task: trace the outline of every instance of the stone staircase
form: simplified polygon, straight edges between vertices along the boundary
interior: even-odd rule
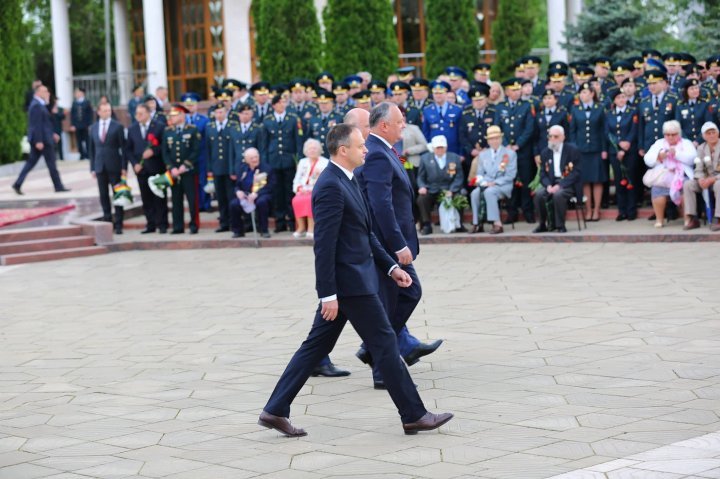
[[[104,246],[97,246],[95,236],[89,235],[87,229],[80,226],[54,226],[0,231],[0,265],[9,265],[97,255],[107,253],[108,249]]]

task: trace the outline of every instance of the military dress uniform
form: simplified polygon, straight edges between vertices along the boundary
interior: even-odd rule
[[[543,107],[539,110],[534,118],[535,126],[535,138],[533,144],[533,156],[539,156],[542,151],[548,146],[548,139],[547,137],[549,128],[553,126],[561,126],[566,133],[569,129],[569,113],[567,109],[558,103],[551,109],[547,109]]]
[[[302,154],[304,133],[302,127],[302,121],[296,114],[285,111],[282,121],[277,121],[275,113],[267,115],[263,121],[263,131],[264,149],[267,163],[271,167],[275,177],[276,186],[273,190],[273,204],[276,222],[276,232],[283,231],[293,224],[293,215],[291,206],[292,192],[292,187],[298,155]]]
[[[628,104],[621,110],[614,106],[606,114],[606,125],[608,141],[608,154],[614,174],[615,189],[619,215],[617,219],[635,219],[637,215],[636,199],[633,190],[637,188],[641,189],[640,185],[634,183],[637,177],[637,170],[638,154],[637,150],[638,140],[638,126],[639,120],[637,110]],[[622,160],[618,160],[618,153],[621,148],[619,144],[623,141],[630,142],[630,147],[625,152]],[[623,165],[627,178],[623,176]],[[631,185],[632,189],[627,188]]]
[[[600,157],[603,152],[607,152],[606,121],[604,106],[596,102],[591,105],[581,105],[574,107],[571,111],[569,126],[569,141],[575,144],[581,152],[582,164],[582,170],[581,175],[583,183],[605,183],[608,179],[608,163]]]
[[[296,114],[302,120],[303,124],[303,129],[307,131],[311,119],[319,114],[318,106],[314,103],[310,102],[305,102],[298,104],[292,102],[288,102],[287,111]]]
[[[493,124],[495,117],[495,108],[489,104],[484,110],[476,110],[472,108],[472,101],[471,108],[464,111],[460,123],[460,141],[462,149],[462,154],[466,159],[467,164],[473,157],[471,152],[475,149],[484,149],[488,147],[486,136],[487,128]]]
[[[422,130],[428,142],[430,142],[434,136],[443,135],[446,137],[448,145],[448,151],[461,155],[460,141],[459,136],[460,122],[462,118],[462,109],[456,105],[447,102],[442,106],[434,104],[423,109],[423,123]]]
[[[207,183],[208,161],[206,143],[206,136],[205,131],[210,120],[207,116],[196,113],[186,115],[186,122],[195,126],[201,135],[200,148],[200,152],[197,163],[198,177],[198,203],[200,211],[208,211],[211,207],[211,195],[207,194],[204,189]],[[199,101],[199,95],[196,100],[194,101]]]
[[[695,100],[681,101],[677,103],[675,111],[675,119],[680,122],[682,129],[682,136],[699,145],[704,142],[701,132],[701,128],[704,123],[712,120],[710,112],[710,104],[706,101],[699,98]]]
[[[231,120],[226,120],[223,125],[214,120],[208,124],[206,131],[206,144],[210,170],[213,174],[215,187],[215,193],[218,202],[219,216],[219,227],[217,232],[229,231],[229,204],[232,199],[234,183],[230,176],[236,176],[238,158],[235,155],[234,142],[239,133],[239,124]],[[242,161],[242,156],[238,159]]]
[[[267,161],[264,142],[262,135],[263,131],[262,125],[256,123],[252,121],[246,124],[237,123],[237,128],[232,130],[233,136],[233,153],[235,168],[231,174],[237,175],[238,171],[244,160],[244,152],[249,148],[255,148],[260,152],[261,161]]]
[[[175,182],[171,188],[172,194],[172,204],[173,234],[182,233],[184,229],[184,220],[183,193],[187,199],[190,213],[190,229],[192,234],[197,233],[199,226],[199,214],[196,194],[197,184],[197,172],[196,168],[200,149],[200,134],[193,124],[187,124],[177,127],[169,126],[165,129],[162,142],[163,146],[163,160],[168,170],[184,165],[189,170],[175,179]]]
[[[322,114],[318,114],[317,116],[313,116],[310,120],[308,130],[308,136],[317,140],[322,144],[324,157],[328,158],[330,157],[326,142],[326,136],[332,127],[343,122],[343,117],[336,112],[332,111],[326,115]]]

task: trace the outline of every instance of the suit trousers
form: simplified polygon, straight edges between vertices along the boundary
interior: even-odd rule
[[[695,178],[690,180],[686,180],[683,185],[683,208],[686,215],[693,215],[698,216],[697,201],[697,194],[702,192],[702,189]],[[715,207],[714,217],[720,218],[720,181],[716,181],[709,189],[711,189],[711,194],[714,194],[716,209]]]
[[[295,166],[288,168],[283,168],[273,169],[276,182],[272,192],[273,196],[273,204],[274,214],[276,221],[276,227],[286,225],[286,218],[292,222],[294,217],[291,205],[291,200],[293,195],[292,190],[292,186],[295,174]]]
[[[545,225],[547,221],[547,203],[552,204],[554,216],[555,228],[564,227],[568,200],[576,195],[575,189],[567,189],[561,188],[557,193],[550,195],[545,187],[537,190],[534,197],[534,202],[536,211],[539,216],[539,221],[541,225]]]
[[[163,192],[163,198],[157,196],[153,193],[148,185],[148,179],[153,175],[143,172],[146,170],[141,170],[141,173],[137,174],[140,191],[143,207],[143,212],[146,218],[146,228],[153,231],[157,228],[165,231],[168,227],[168,215],[167,192]]]
[[[267,233],[271,200],[268,194],[257,198],[255,202],[256,208],[254,212],[257,230],[260,233]],[[231,200],[229,207],[229,217],[231,230],[235,233],[241,234],[245,232],[245,228],[244,219],[245,213],[242,207],[239,199],[236,197]]]
[[[634,182],[635,179],[633,175],[636,170],[636,163],[637,157],[632,151],[628,151],[621,164],[614,152],[610,154],[610,162],[613,169],[615,189],[615,195],[619,213],[624,214],[629,216],[636,215],[637,211],[636,198],[634,188],[642,188],[642,183],[638,184]],[[625,167],[627,178],[633,185],[634,190],[629,190],[624,186],[620,184],[622,178],[622,168],[623,164]],[[609,197],[603,193],[603,202]]]
[[[293,356],[278,382],[264,410],[276,416],[289,417],[291,403],[306,382],[315,367],[334,347],[347,321],[349,321],[358,334],[362,338],[384,377],[387,390],[399,412],[402,423],[410,423],[418,420],[427,412],[407,369],[401,359],[398,351],[396,337],[378,295],[351,297],[339,297],[339,316],[333,321],[325,321],[321,314],[321,304],[317,309],[312,327],[306,339]]]
[[[219,218],[219,224],[221,228],[229,228],[230,223],[229,220],[229,207],[230,203],[234,197],[233,191],[234,189],[234,182],[231,180],[229,175],[219,175],[214,177],[215,189],[215,193],[218,202]]]
[[[103,212],[103,220],[109,221],[112,220],[116,228],[122,228],[124,213],[123,207],[119,206],[115,206],[115,218],[112,217],[111,209],[112,205],[109,191],[111,191],[113,186],[120,183],[121,173],[117,172],[102,171],[96,173],[96,177],[99,191],[99,196],[101,205]]]
[[[81,159],[88,159],[89,157],[88,151],[89,139],[89,128],[77,128],[75,132],[77,146]]]
[[[428,193],[423,195],[421,194],[418,195],[416,201],[419,211],[422,224],[431,224],[431,215],[435,205],[437,204],[437,197],[439,193],[428,192]]]
[[[499,200],[509,197],[498,186],[492,186],[487,188],[478,187],[473,190],[470,195],[472,211],[473,224],[476,225],[480,224],[479,209],[484,201],[486,212],[486,220],[489,222],[500,222],[500,217]]]
[[[35,167],[41,157],[44,157],[53,184],[56,191],[64,189],[64,187],[57,169],[55,153],[53,145],[46,143],[42,151],[36,149],[34,144],[32,145],[28,160],[26,161],[20,174],[14,184],[14,186],[21,187],[30,171]]]
[[[518,150],[517,165],[518,167],[517,180],[521,182],[523,186],[515,186],[512,193],[511,200],[508,204],[508,214],[512,217],[517,217],[518,213],[518,209],[522,209],[524,215],[526,219],[531,219],[534,217],[533,200],[530,190],[528,186],[534,178],[537,172],[537,167],[532,155],[532,151],[527,152],[523,150]]]
[[[183,194],[187,199],[190,215],[190,229],[198,229],[197,214],[198,209],[196,193],[197,183],[197,175],[192,173],[186,173],[181,175],[171,188],[172,204],[172,211],[173,231],[180,232],[184,232],[184,213]]]

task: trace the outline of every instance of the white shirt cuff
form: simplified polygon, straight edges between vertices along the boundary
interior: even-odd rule
[[[397,268],[399,268],[399,265],[395,264],[388,270],[388,276],[391,276],[392,272]]]
[[[402,249],[395,252],[397,254],[398,254],[406,250],[410,251],[409,250],[409,247],[407,246],[403,248]]]
[[[321,302],[323,302],[323,303],[337,300],[337,296],[336,294],[334,295],[322,298],[320,298]]]

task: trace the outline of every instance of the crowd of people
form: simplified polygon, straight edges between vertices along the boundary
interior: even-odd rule
[[[294,79],[282,86],[227,79],[209,92],[207,115],[200,113],[201,95],[188,91],[171,107],[164,87],[147,96],[139,85],[127,107],[133,122],[124,135],[113,134],[120,127],[108,102],[94,110],[78,88],[71,111],[71,123],[81,157],[88,157],[99,187],[104,220],[113,221],[117,234],[122,232],[122,205],[111,211],[110,192],[124,183],[128,162],[138,177],[147,224],[143,234],[169,230],[166,190],[172,191],[172,233],[184,232],[183,197],[188,201],[190,234],[199,229],[199,211],[208,211],[216,198],[219,215],[216,232],[241,237],[251,228],[269,238],[269,217],[274,217],[275,233],[290,230],[297,239],[314,235],[310,192],[328,162],[327,135],[334,126],[352,119],[354,109],[369,110],[387,101],[400,107],[405,123],[401,139],[393,146],[416,194],[413,215],[421,235],[433,233],[434,208],[446,198],[466,197],[473,213],[469,230],[460,222],[457,232],[481,233],[489,222],[491,235],[503,233],[503,225],[523,219],[538,224],[534,232],[565,231],[564,219],[569,202],[582,209],[586,221],[600,221],[602,208],[617,205],[616,221],[634,221],[640,206],[652,203],[657,228],[680,215],[678,206],[684,207],[684,229],[698,228],[704,216],[714,232],[720,230],[713,204],[720,189],[715,183],[720,167],[717,148],[719,116],[718,82],[720,54],[701,61],[686,53],[664,53],[649,49],[640,56],[617,60],[599,56],[587,62],[550,62],[541,79],[542,59],[531,55],[517,60],[515,76],[500,82],[491,80],[492,65],[479,62],[469,73],[457,66],[449,66],[433,81],[417,77],[413,67],[403,67],[383,82],[366,71],[340,79],[325,71],[312,79]],[[43,114],[38,108],[48,109],[47,88],[35,84],[35,95],[29,103],[30,160],[13,187],[19,195],[24,177],[41,155],[47,158],[58,140],[52,114]],[[51,174],[57,191],[64,190],[52,158]],[[656,165],[670,173],[659,174]]]

